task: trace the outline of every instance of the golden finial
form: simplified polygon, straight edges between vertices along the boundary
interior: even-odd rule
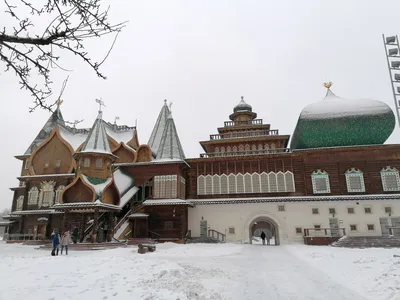
[[[333,83],[330,81],[328,82],[324,82],[323,84],[325,88],[330,89],[330,87],[331,87]]]

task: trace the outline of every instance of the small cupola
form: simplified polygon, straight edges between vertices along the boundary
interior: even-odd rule
[[[256,113],[252,112],[252,106],[245,102],[243,96],[241,96],[241,100],[238,105],[235,106],[232,113],[229,118],[233,121],[238,122],[249,121],[254,119],[258,116],[257,115]]]

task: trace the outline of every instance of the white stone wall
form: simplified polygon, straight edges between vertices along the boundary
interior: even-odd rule
[[[189,208],[189,228],[193,237],[200,236],[200,221],[202,218],[207,221],[208,228],[213,229],[225,234],[226,232],[227,242],[249,242],[250,228],[256,218],[261,217],[268,217],[278,225],[280,244],[291,243],[303,243],[303,234],[296,233],[296,227],[305,228],[312,228],[316,225],[320,225],[323,228],[329,228],[329,219],[333,217],[329,212],[329,208],[335,208],[336,212],[335,216],[339,221],[339,227],[346,229],[346,236],[378,236],[382,235],[380,220],[381,217],[389,217],[388,213],[385,213],[385,207],[391,207],[392,212],[390,217],[400,217],[400,200],[365,200],[337,201],[293,202],[255,203],[231,204],[221,204],[197,205],[193,208]],[[365,213],[364,207],[371,207],[372,214]],[[374,224],[374,230],[371,231],[367,229],[367,224]],[[354,207],[355,214],[349,214],[347,208]],[[278,205],[285,205],[285,211],[278,211]],[[350,225],[357,225],[357,231],[350,231]],[[235,234],[229,234],[229,227],[235,227]],[[315,214],[311,213],[313,208],[318,208],[319,213]],[[324,232],[322,231],[318,233],[323,236]]]

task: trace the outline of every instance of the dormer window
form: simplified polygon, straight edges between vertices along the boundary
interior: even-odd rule
[[[102,159],[100,158],[98,159],[96,159],[96,168],[102,168]]]
[[[91,162],[89,158],[85,158],[84,161],[83,167],[84,166],[86,168],[90,167],[90,164]]]
[[[352,168],[348,170],[347,170],[345,174],[346,179],[347,191],[350,193],[365,192],[365,187],[363,173],[361,170],[353,168]]]

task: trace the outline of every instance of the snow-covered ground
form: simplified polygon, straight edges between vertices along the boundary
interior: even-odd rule
[[[220,299],[242,300],[249,299],[282,299],[309,300],[324,299],[359,300],[363,299],[386,300],[400,299],[400,259],[392,254],[400,254],[400,250],[371,249],[359,250],[299,245],[277,246],[226,244],[198,244],[178,245],[169,243],[158,245],[156,253],[138,254],[135,247],[100,251],[76,252],[71,251],[69,256],[50,256],[49,251],[35,250],[33,246],[10,245],[0,242],[0,300],[24,299],[37,300],[64,299],[143,299],[149,300]]]

